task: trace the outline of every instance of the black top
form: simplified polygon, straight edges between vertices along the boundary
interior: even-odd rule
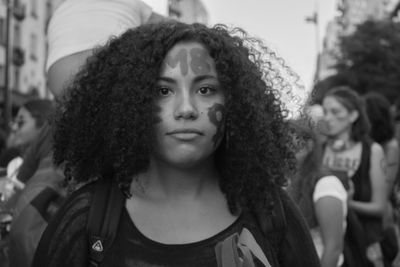
[[[221,252],[217,248],[224,244],[223,250],[232,246],[232,253],[243,257],[242,251],[236,246],[236,242],[231,242],[233,237],[241,234],[244,228],[249,231],[262,251],[271,266],[296,266],[292,263],[298,263],[302,266],[319,266],[318,260],[312,242],[301,218],[297,217],[287,216],[289,229],[293,229],[296,233],[286,232],[286,236],[281,249],[273,248],[270,242],[261,231],[255,218],[250,212],[243,212],[235,222],[219,233],[202,241],[186,244],[178,244],[174,245],[164,244],[151,240],[142,234],[133,223],[126,209],[124,208],[121,217],[116,237],[112,246],[100,266],[112,266],[131,267],[136,266],[161,267],[205,266],[220,267],[217,262],[221,257]],[[59,267],[73,266],[82,267],[88,265],[88,235],[86,231],[87,220],[90,202],[93,194],[93,186],[89,185],[75,193],[52,221],[43,236],[36,253],[32,267],[38,267],[55,266]],[[255,266],[264,266],[252,252],[251,254]]]
[[[370,174],[370,168],[371,152],[372,140],[366,139],[362,141],[362,150],[361,161],[359,167],[355,173],[351,178],[354,184],[354,194],[353,199],[359,201],[366,202],[370,202],[372,197],[372,188]],[[357,213],[361,223],[363,225],[366,236],[367,243],[370,244],[379,241],[382,235],[382,218],[380,217],[368,215],[367,214]]]
[[[217,266],[216,254],[215,249],[216,245],[236,233],[240,234],[243,227],[250,228],[253,235],[260,244],[262,241],[262,235],[255,226],[247,223],[245,218],[247,214],[243,214],[231,225],[219,233],[202,241],[186,244],[169,245],[160,243],[152,240],[143,235],[136,227],[130,218],[125,208],[122,214],[120,227],[112,248],[106,257],[102,266],[152,266],[156,267],[167,266],[191,266],[195,267],[199,266]],[[256,266],[263,266],[255,257],[254,261]]]

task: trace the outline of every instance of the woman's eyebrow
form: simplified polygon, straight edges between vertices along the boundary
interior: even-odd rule
[[[194,82],[198,82],[208,79],[213,79],[218,81],[217,77],[214,75],[199,75],[201,76],[197,76],[194,78]]]
[[[157,79],[157,83],[158,82],[162,81],[170,83],[175,83],[175,79],[168,77],[160,76],[162,77],[158,77]]]

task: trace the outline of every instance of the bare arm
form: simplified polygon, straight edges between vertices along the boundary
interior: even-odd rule
[[[324,247],[323,253],[321,259],[321,267],[336,267],[340,256],[343,250],[343,240],[344,230],[343,223],[344,213],[342,201],[338,199],[330,196],[326,196],[319,199],[315,204],[315,209],[316,215],[320,228],[323,241]]]
[[[388,185],[386,179],[386,165],[387,165],[383,150],[381,146],[374,142],[371,148],[370,173],[371,188],[372,194],[370,202],[366,202],[351,200],[349,202],[349,207],[354,209],[356,212],[376,216],[383,216],[387,202],[387,197]]]
[[[394,185],[394,182],[396,178],[399,166],[399,145],[397,141],[398,140],[392,140],[387,143],[384,150],[387,162],[387,173],[388,193],[388,198],[389,196],[391,191]]]

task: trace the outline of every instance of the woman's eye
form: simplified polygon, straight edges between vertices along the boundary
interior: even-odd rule
[[[332,110],[331,113],[335,116],[337,116],[340,112],[337,110]]]
[[[159,89],[158,87],[158,92],[159,96],[167,96],[171,94],[171,90],[169,88],[165,87],[160,87]]]
[[[213,92],[214,90],[213,88],[209,87],[202,87],[197,91],[202,95],[207,95]]]

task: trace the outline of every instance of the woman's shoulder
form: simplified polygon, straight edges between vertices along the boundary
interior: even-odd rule
[[[89,207],[94,192],[94,188],[95,182],[91,182],[81,185],[75,189],[68,195],[63,204],[62,209],[68,209],[66,210],[73,209],[84,209]]]
[[[385,146],[390,147],[397,148],[398,150],[399,146],[399,141],[395,138],[393,138],[389,140],[385,143]]]
[[[49,228],[55,231],[60,228],[65,227],[70,231],[74,231],[74,227],[76,228],[75,230],[80,231],[81,225],[80,227],[80,223],[88,221],[87,219],[91,202],[94,191],[94,184],[90,183],[82,186],[77,189],[69,195],[67,197],[63,202],[61,206],[49,223]],[[82,227],[86,227],[85,223]]]
[[[397,139],[396,138],[392,138],[392,139],[383,144],[382,146],[386,153],[386,154],[391,153],[398,153],[399,151],[399,143]]]
[[[376,142],[372,142],[370,146],[371,150],[371,157],[380,157],[384,155],[384,151],[382,146],[378,143]]]

